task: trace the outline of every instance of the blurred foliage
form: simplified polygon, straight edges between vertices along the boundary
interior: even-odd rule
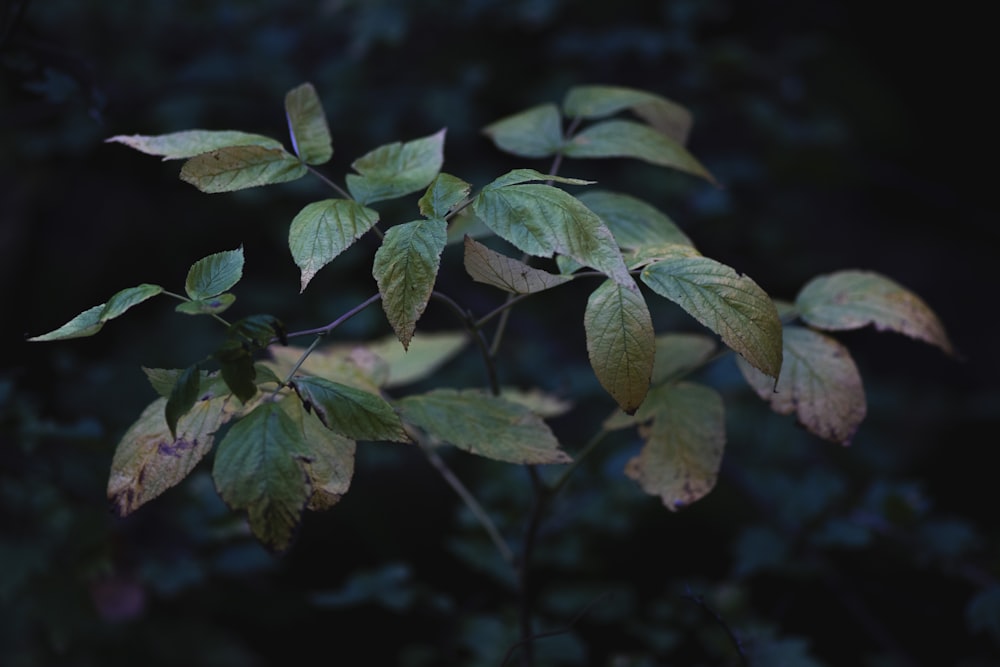
[[[569,85],[598,82],[649,89],[690,106],[696,118],[691,145],[725,188],[624,164],[612,166],[686,229],[706,254],[747,273],[775,296],[791,296],[808,276],[848,265],[876,269],[919,293],[937,310],[969,363],[956,365],[930,350],[860,331],[847,337],[865,378],[870,413],[850,449],[831,449],[770,412],[746,390],[734,366],[713,367],[711,381],[726,393],[730,444],[717,490],[682,513],[670,514],[619,474],[638,443],[611,439],[580,469],[545,520],[535,560],[537,624],[540,665],[741,665],[731,630],[751,665],[1000,665],[1000,559],[983,435],[998,432],[995,354],[975,285],[991,285],[998,233],[975,174],[955,175],[961,148],[984,133],[953,72],[976,62],[974,26],[956,23],[959,8],[907,16],[928,30],[899,33],[895,16],[873,15],[869,3],[809,2],[493,0],[359,0],[112,3],[95,0],[10,0],[0,6],[0,295],[5,301],[5,360],[0,370],[0,658],[3,665],[267,665],[330,656],[348,664],[496,665],[516,640],[513,583],[480,527],[419,455],[363,447],[354,488],[335,509],[307,521],[292,552],[279,561],[265,554],[217,497],[207,476],[199,475],[127,520],[112,519],[103,492],[116,439],[152,395],[138,366],[176,366],[211,349],[215,329],[152,307],[98,337],[56,347],[26,346],[23,333],[38,333],[125,285],[149,281],[177,285],[192,260],[243,243],[249,262],[238,306],[273,313],[295,327],[323,324],[373,291],[371,276],[339,276],[299,297],[297,270],[281,250],[304,185],[206,198],[175,178],[177,169],[101,142],[111,135],[235,127],[280,136],[284,123],[274,104],[293,84],[311,80],[325,98],[339,168],[374,146],[448,128],[446,166],[485,180],[513,165],[479,134],[481,127],[518,109],[559,98]],[[538,339],[529,306],[512,317],[510,341],[520,364],[504,381],[583,395],[575,412],[552,423],[570,453],[602,415],[590,370],[576,361],[583,341]],[[516,545],[529,507],[525,470],[455,455],[449,461]],[[382,335],[387,326],[375,316],[352,319],[345,336]],[[461,358],[441,370],[455,383],[482,380]],[[537,307],[579,318],[565,303],[541,300]],[[565,174],[600,180],[604,166]],[[427,326],[447,323],[429,308]],[[660,326],[676,314],[654,313]]]

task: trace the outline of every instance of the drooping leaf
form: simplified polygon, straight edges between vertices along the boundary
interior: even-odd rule
[[[158,285],[142,284],[137,286],[121,290],[112,296],[106,303],[95,306],[84,311],[56,329],[44,334],[28,338],[28,342],[40,342],[71,339],[90,336],[99,332],[107,321],[118,317],[134,306],[162,293],[164,289]]]
[[[349,489],[354,472],[356,445],[354,441],[326,428],[315,414],[306,412],[300,400],[283,400],[279,404],[289,415],[302,432],[301,444],[302,446],[299,461],[309,481],[310,496],[307,505],[309,510],[325,510],[336,504]]]
[[[489,137],[499,149],[522,157],[533,158],[541,158],[555,155],[561,148],[563,139],[562,132],[562,119],[558,109],[554,104],[543,104],[501,119],[484,128],[483,132]]]
[[[447,173],[439,173],[435,178],[418,202],[418,206],[422,215],[431,218],[444,218],[453,208],[466,199],[471,190],[471,184]]]
[[[522,405],[475,390],[438,389],[425,394],[407,396],[398,403],[404,420],[419,427],[432,437],[474,454],[501,461],[523,464],[565,463],[570,461],[569,455],[559,449],[556,438],[544,421]]]
[[[169,398],[175,387],[180,376],[184,373],[184,369],[174,369],[152,368],[143,367],[142,369],[152,387],[158,395],[164,398]],[[221,396],[230,392],[217,373],[205,371],[200,371],[199,397],[204,398],[214,396]]]
[[[302,161],[311,165],[323,164],[331,159],[333,153],[332,142],[324,109],[314,86],[310,83],[304,83],[289,91],[285,97],[285,109],[294,150]]]
[[[183,480],[212,447],[215,432],[232,417],[228,395],[214,395],[209,393],[204,395],[177,421],[176,436],[172,435],[165,417],[166,398],[161,397],[150,404],[126,432],[118,444],[112,462],[107,494],[119,516],[126,516],[142,505]]]
[[[379,147],[354,161],[351,166],[359,173],[346,175],[347,186],[353,198],[362,204],[370,204],[379,201],[403,196],[427,187],[438,174],[443,163],[443,147],[446,130],[442,129],[435,134],[404,143],[396,142]]]
[[[171,437],[176,438],[176,428],[179,420],[192,409],[200,395],[201,383],[202,378],[199,367],[195,364],[182,371],[178,377],[170,393],[164,410],[164,414]]]
[[[307,409],[312,409],[326,427],[344,436],[355,440],[388,441],[407,442],[408,438],[397,415],[391,406],[380,396],[323,378],[310,376],[297,376],[291,383]]]
[[[832,338],[804,327],[786,326],[783,334],[784,360],[777,385],[758,371],[739,359],[740,370],[758,395],[769,403],[776,413],[785,415],[795,413],[799,422],[810,432],[829,441],[848,445],[866,413],[866,399],[860,374],[847,348]]]
[[[294,217],[289,230],[289,248],[296,264],[301,270],[301,291],[305,288],[318,271],[338,256],[378,222],[379,216],[377,212],[354,201],[342,199],[328,199],[308,204]]]
[[[878,330],[894,331],[936,346],[951,355],[954,350],[942,324],[933,311],[916,295],[890,279],[875,272],[856,270],[846,270],[814,278],[803,287],[796,298],[795,305],[804,321],[817,328],[828,330],[850,330],[872,325]]]
[[[495,251],[467,236],[465,242],[464,266],[467,272],[475,281],[487,284],[515,294],[527,294],[539,292],[559,285],[572,280],[570,276],[553,274],[533,267]]]
[[[289,547],[312,493],[303,460],[307,449],[302,429],[278,403],[269,400],[232,425],[218,446],[213,467],[213,478],[219,494],[232,509],[247,511],[251,531],[264,545],[275,551],[283,551]]]
[[[109,143],[120,143],[139,151],[151,155],[162,156],[164,160],[181,159],[189,158],[223,148],[238,146],[258,146],[271,149],[283,150],[281,142],[269,137],[237,131],[188,130],[168,134],[147,136],[143,135],[117,135],[104,140]]]
[[[669,244],[694,245],[691,241],[673,222],[670,218],[649,204],[629,195],[601,190],[591,190],[580,194],[579,200],[602,219],[611,231],[622,249],[632,249]]]
[[[368,348],[387,364],[388,376],[384,383],[384,387],[391,388],[414,383],[430,376],[445,363],[455,357],[469,342],[469,335],[463,332],[434,332],[432,333],[418,333],[411,341],[408,350],[403,350],[394,337],[385,338],[370,344]]]
[[[372,271],[380,292],[383,309],[400,342],[406,348],[412,338],[416,323],[424,311],[432,293],[440,263],[440,256],[445,246],[447,222],[440,218],[430,218],[405,223],[391,227],[386,233],[379,249],[375,255]]]
[[[644,91],[624,87],[597,85],[584,85],[571,88],[564,99],[563,110],[567,117],[572,118],[598,119],[610,116],[626,109],[630,110],[644,120],[655,129],[680,143],[685,144],[693,122],[691,114],[686,108],[663,97]]]
[[[679,333],[657,335],[655,342],[655,361],[652,374],[652,384],[659,384],[672,380],[700,366],[710,358],[715,353],[716,347],[714,340],[707,336],[699,334]]]
[[[559,176],[550,174],[545,174],[533,169],[522,168],[512,170],[492,181],[487,187],[492,189],[527,183],[543,182],[547,183],[560,183],[570,185],[589,185],[594,183],[593,181]]]
[[[720,335],[724,343],[742,356],[752,365],[773,378],[778,377],[782,361],[782,327],[774,302],[750,277],[739,275],[731,268],[709,258],[691,255],[691,249],[684,246],[676,246],[678,252],[675,258],[662,260],[649,265],[641,273],[642,281],[660,295],[676,303],[703,325]]]
[[[227,338],[213,356],[219,362],[221,376],[232,393],[243,402],[247,402],[257,394],[256,371],[253,356],[248,346],[233,338]]]
[[[109,299],[100,315],[100,321],[105,322],[118,317],[134,306],[162,293],[164,289],[158,285],[148,284],[142,284],[135,287],[127,288],[118,292]]]
[[[643,401],[649,388],[655,351],[653,323],[646,303],[640,291],[626,289],[611,281],[604,281],[589,297],[586,308],[584,322],[589,360],[600,383],[626,413],[633,413]]]
[[[566,144],[562,152],[568,157],[581,158],[607,158],[614,157],[638,159],[657,166],[673,168],[703,178],[716,185],[714,177],[684,146],[672,138],[644,124],[625,120],[608,120],[592,125],[574,136]]]
[[[235,303],[236,298],[234,294],[230,293],[224,293],[210,297],[180,303],[175,307],[175,311],[180,313],[189,315],[218,314],[224,312]]]
[[[499,187],[491,184],[483,188],[473,202],[474,213],[497,234],[527,254],[549,258],[555,253],[565,254],[583,265],[593,267],[626,288],[635,288],[616,241],[604,222],[577,199],[563,190],[548,185],[535,183],[522,183]]]
[[[225,147],[191,157],[182,167],[180,178],[206,193],[228,192],[265,185],[282,183],[298,179],[308,173],[305,165],[282,148],[270,148],[254,145]]]
[[[242,246],[235,250],[219,252],[205,257],[194,263],[190,268],[186,278],[185,287],[186,292],[189,297],[196,300],[205,299],[216,296],[230,289],[241,279],[244,263],[243,251]]]
[[[669,510],[678,510],[705,496],[715,485],[725,443],[724,409],[721,396],[711,388],[691,383],[665,384],[653,388],[637,414],[640,419],[652,419],[649,424],[641,427],[640,434],[645,442],[640,454],[626,464],[626,475],[637,481],[642,489],[650,494],[659,496]]]

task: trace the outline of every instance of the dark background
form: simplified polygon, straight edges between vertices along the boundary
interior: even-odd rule
[[[689,146],[725,187],[719,190],[683,175],[621,163],[594,173],[634,190],[672,216],[706,254],[750,275],[775,297],[790,299],[811,276],[844,268],[878,270],[919,294],[940,315],[963,359],[894,334],[861,331],[843,335],[865,377],[870,413],[850,449],[811,438],[751,398],[730,366],[707,376],[726,395],[729,432],[723,475],[712,495],[680,514],[670,514],[619,474],[635,444],[624,439],[593,457],[554,510],[538,557],[540,630],[564,627],[592,601],[599,601],[569,632],[539,643],[548,664],[739,664],[713,610],[744,639],[755,665],[996,665],[999,633],[992,454],[1000,417],[995,336],[997,230],[991,195],[995,142],[987,96],[993,77],[988,21],[972,4],[880,7],[860,2],[578,2],[554,0],[435,2],[221,2],[123,3],[69,0],[0,4],[0,281],[5,359],[0,368],[0,611],[0,662],[17,665],[162,664],[286,664],[318,653],[349,664],[497,664],[516,635],[512,591],[482,535],[423,459],[399,448],[362,447],[353,488],[338,507],[307,520],[292,552],[276,559],[259,548],[217,498],[204,471],[124,521],[108,514],[103,488],[116,440],[153,396],[138,367],[181,367],[210,352],[217,330],[154,299],[91,338],[51,344],[24,343],[125,287],[148,281],[179,290],[191,262],[242,243],[248,260],[237,309],[274,313],[294,329],[324,324],[375,291],[363,256],[324,270],[302,296],[287,247],[287,224],[306,201],[327,195],[312,181],[229,195],[203,195],[176,178],[179,162],[165,163],[103,140],[116,134],[157,134],[198,127],[285,135],[282,95],[303,80],[315,83],[327,110],[336,153],[326,172],[340,180],[353,159],[375,146],[448,128],[445,169],[479,185],[516,166],[548,167],[499,154],[478,130],[493,120],[536,104],[559,101],[572,84],[602,83],[647,89],[689,106],[697,118]],[[542,301],[513,318],[505,382],[574,391],[584,416],[553,424],[571,454],[603,413],[578,340],[534,325],[552,307],[579,318],[574,305]],[[530,500],[526,475],[517,469],[455,456],[450,459],[516,544]],[[375,313],[352,322],[342,336],[383,335],[387,326]],[[479,381],[478,369],[445,368],[443,381]],[[465,295],[481,313],[495,304],[494,295],[475,289]],[[596,165],[567,163],[562,174],[587,176]],[[455,327],[432,306],[426,327]]]

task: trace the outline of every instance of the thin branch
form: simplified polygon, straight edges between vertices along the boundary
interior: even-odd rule
[[[336,183],[330,179],[321,172],[309,165],[305,165],[308,171],[321,180],[325,184],[346,199],[353,200],[353,198],[349,193]]]
[[[693,602],[699,606],[715,619],[716,622],[726,633],[739,655],[741,664],[746,667],[750,664],[740,639],[735,632],[722,617],[699,596],[692,594],[688,587],[688,593],[680,597]]]
[[[478,322],[474,320],[469,312],[464,309],[450,297],[440,292],[434,291],[431,296],[449,307],[461,320],[480,351],[487,374],[488,382],[493,395],[499,395],[500,388],[493,356],[490,353]]]
[[[345,313],[330,323],[322,327],[287,333],[285,338],[290,338],[311,335],[325,336],[342,324],[368,307],[381,299],[381,293],[377,293]]]
[[[610,595],[610,593],[603,593],[591,601],[579,612],[571,619],[569,623],[561,628],[554,630],[536,634],[516,642],[509,647],[501,663],[501,667],[509,661],[512,654],[519,647],[525,645],[530,645],[537,640],[556,636],[570,632],[577,623],[600,601],[604,598]]]

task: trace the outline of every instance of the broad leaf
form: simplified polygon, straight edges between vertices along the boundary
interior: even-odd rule
[[[386,384],[389,377],[389,366],[385,360],[365,346],[345,344],[324,346],[311,351],[299,368],[303,374],[316,376],[372,393],[378,393],[379,389]],[[271,346],[268,350],[274,360],[268,364],[279,376],[286,377],[299,362],[306,349],[297,347]],[[399,348],[398,340],[393,337],[392,342],[395,348]]]
[[[143,367],[142,369],[152,387],[158,395],[164,398],[169,398],[175,387],[179,378],[185,371],[181,369],[174,369],[152,368]],[[199,372],[201,397],[214,396],[221,396],[230,392],[218,374],[205,371]]]
[[[275,551],[283,551],[289,547],[312,493],[309,477],[304,466],[307,448],[302,427],[277,403],[269,400],[232,425],[219,445],[214,459],[213,476],[218,493],[231,508],[247,512],[251,530],[264,545]]]
[[[257,395],[257,368],[252,357],[256,352],[268,346],[273,338],[284,339],[284,329],[282,323],[272,316],[264,315],[255,315],[238,321],[230,326],[226,338],[214,355],[221,367],[221,375],[226,384],[237,397],[245,403]]]
[[[498,188],[526,183],[540,182],[551,183],[559,183],[571,185],[589,185],[594,183],[594,181],[565,177],[549,174],[545,174],[533,169],[522,168],[513,170],[497,178],[487,185],[488,188]]]
[[[176,438],[176,428],[179,420],[192,409],[200,395],[202,375],[197,364],[195,364],[182,371],[170,392],[164,413],[171,436]]]
[[[621,87],[597,85],[586,85],[571,88],[564,99],[563,110],[567,117],[593,119],[603,118],[627,109],[639,116],[657,130],[682,144],[686,143],[687,138],[693,122],[691,114],[686,108],[665,98],[644,91]]]
[[[331,159],[333,153],[332,142],[324,109],[312,83],[303,83],[287,93],[285,99],[285,109],[294,150],[302,161],[311,165],[323,164]]]
[[[602,219],[611,231],[621,248],[632,249],[669,244],[694,245],[691,241],[675,224],[671,219],[649,204],[629,195],[600,190],[591,190],[580,195],[578,199]]]
[[[254,187],[291,181],[303,177],[308,170],[298,159],[281,148],[267,148],[260,146],[234,146],[214,150],[191,158],[182,166],[180,178],[206,193],[229,192]]]
[[[319,270],[338,256],[378,222],[379,216],[377,212],[353,201],[342,199],[328,199],[309,204],[294,217],[289,230],[289,248],[296,264],[301,270],[300,288],[304,289]]]
[[[422,215],[429,218],[443,218],[449,214],[453,208],[466,199],[471,190],[471,185],[456,177],[446,173],[439,173],[418,202],[418,206]]]
[[[188,296],[194,300],[201,300],[216,296],[230,289],[241,279],[244,263],[243,246],[235,250],[219,252],[200,259],[191,266],[186,278],[185,289]]]
[[[652,376],[652,384],[660,384],[673,380],[701,366],[710,359],[716,350],[715,341],[709,337],[700,334],[672,333],[657,336],[655,342],[655,360]],[[774,388],[772,379],[770,387]]]
[[[776,413],[785,415],[795,413],[799,422],[810,432],[826,440],[847,445],[857,430],[866,413],[866,401],[860,374],[846,347],[830,337],[804,327],[786,326],[784,332],[784,363],[776,386],[765,375],[738,359],[740,370],[757,394],[771,405]]]
[[[335,432],[354,440],[389,441],[404,442],[408,440],[398,416],[390,405],[380,396],[319,377],[297,376],[291,383],[307,409],[312,409],[326,427]]]
[[[622,286],[635,288],[616,241],[602,220],[574,197],[562,190],[545,184],[525,183],[498,187],[493,184],[484,187],[473,202],[474,213],[497,234],[527,254],[549,258],[556,253],[567,255],[581,264],[597,269]]]
[[[164,289],[158,285],[148,284],[141,285],[119,291],[109,299],[100,315],[100,321],[105,322],[118,317],[134,306],[162,293]]]
[[[886,277],[870,271],[848,270],[813,278],[798,294],[795,304],[803,320],[812,326],[827,330],[850,330],[872,325],[879,331],[890,330],[934,345],[953,355],[953,348],[942,324],[935,314],[918,296]]]
[[[587,303],[584,322],[589,359],[599,381],[625,413],[633,413],[643,401],[649,388],[655,349],[653,324],[645,301],[640,291],[626,289],[611,281],[605,281],[591,294]]]
[[[716,482],[725,443],[724,410],[721,395],[706,386],[687,383],[665,385],[652,389],[637,416],[652,421],[640,428],[640,434],[645,442],[640,454],[626,464],[625,474],[636,481],[645,492],[659,496],[669,510],[678,510],[703,497],[712,490]]]
[[[435,371],[458,354],[469,342],[469,335],[463,332],[418,333],[411,341],[408,350],[403,350],[394,337],[385,338],[369,345],[369,349],[388,364],[388,376],[383,386],[389,388],[410,384],[431,376]]]
[[[571,280],[570,276],[552,274],[496,252],[466,236],[465,241],[464,265],[467,272],[475,281],[487,284],[515,294],[527,294],[539,292],[562,284]]]
[[[483,132],[502,150],[522,157],[533,158],[541,158],[555,155],[561,148],[563,139],[562,132],[562,119],[558,109],[554,104],[544,104],[526,110],[499,120],[484,128]]]
[[[184,302],[175,307],[175,311],[181,313],[189,315],[214,314],[222,313],[232,306],[236,299],[235,295],[228,293],[224,293],[210,297]]]
[[[164,289],[158,285],[142,284],[137,286],[121,290],[113,295],[106,303],[95,306],[79,314],[63,325],[45,334],[28,338],[28,342],[40,342],[71,339],[90,336],[99,332],[107,321],[118,317],[134,306],[162,293]]]
[[[387,231],[374,259],[372,271],[382,297],[382,307],[399,340],[404,348],[408,347],[417,321],[423,313],[432,293],[440,263],[440,257],[447,240],[447,223],[440,217],[409,222],[394,226]]]
[[[650,264],[641,272],[641,279],[656,293],[675,302],[699,322],[719,335],[725,344],[741,355],[752,365],[773,378],[778,377],[782,361],[782,327],[775,305],[766,293],[750,277],[739,275],[731,268],[709,258],[690,255],[690,249],[679,245],[677,257]]]
[[[160,156],[165,160],[189,158],[223,148],[238,146],[257,146],[279,150],[283,149],[281,142],[269,137],[237,131],[188,130],[168,134],[147,136],[143,135],[118,135],[107,139],[106,142],[120,143],[146,154]]]
[[[676,140],[646,125],[627,120],[608,120],[592,125],[573,137],[566,144],[563,152],[567,157],[582,158],[602,158],[617,157],[638,159],[654,165],[672,168],[701,177],[715,184],[715,180],[705,167]]]
[[[307,508],[311,510],[323,510],[335,505],[349,489],[354,472],[354,465],[356,446],[355,442],[326,428],[315,414],[307,413],[300,400],[283,400],[279,404],[289,415],[302,432],[300,463],[308,479],[310,492]]]
[[[214,395],[209,393],[196,402],[177,423],[176,436],[172,435],[165,417],[166,398],[159,398],[150,404],[126,432],[117,446],[112,462],[107,494],[119,516],[125,516],[185,478],[212,447],[215,433],[232,415],[228,395]]]
[[[414,424],[436,440],[443,441],[471,453],[501,461],[523,464],[569,463],[570,457],[559,449],[557,440],[543,420],[522,405],[474,390],[438,389],[425,394],[409,396],[398,402],[404,421]]]
[[[359,173],[346,175],[347,186],[353,198],[363,205],[403,196],[427,187],[438,174],[443,163],[443,148],[445,133],[443,129],[434,134],[405,143],[397,142],[379,147],[353,162],[352,167]]]

